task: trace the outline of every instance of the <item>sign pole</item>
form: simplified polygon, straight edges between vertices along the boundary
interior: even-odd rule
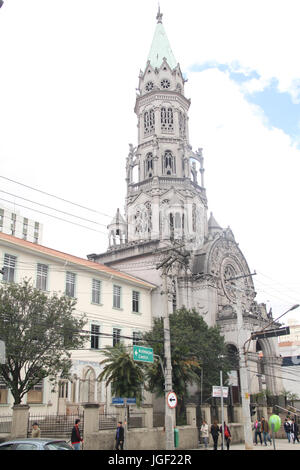
[[[224,413],[224,408],[223,391],[223,378],[222,369],[220,372],[220,379],[221,397],[221,415],[222,433],[222,450],[224,450]]]

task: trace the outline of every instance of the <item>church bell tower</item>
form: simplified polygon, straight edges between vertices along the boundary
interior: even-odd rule
[[[184,89],[186,81],[171,49],[162,20],[162,15],[159,8],[157,18],[157,23],[146,66],[139,74],[139,82],[134,111],[138,121],[138,139],[137,146],[129,145],[129,152],[126,163],[126,172],[127,194],[125,207],[128,230],[127,243],[137,243],[152,240],[166,241],[174,239],[183,240],[194,248],[202,245],[207,234],[207,202],[203,176],[204,172],[202,150],[193,151],[189,141],[188,113],[191,100],[186,98]]]

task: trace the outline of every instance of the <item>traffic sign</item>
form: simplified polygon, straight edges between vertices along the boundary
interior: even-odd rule
[[[177,405],[177,397],[175,393],[176,392],[169,392],[167,396],[167,403],[170,409],[171,408],[175,408]]]
[[[136,361],[151,363],[155,362],[154,361],[153,350],[152,348],[142,346],[134,345],[133,348],[133,359]]]
[[[136,398],[129,398],[117,397],[113,397],[112,400],[112,405],[124,405],[126,399],[127,406],[128,405],[136,405]]]
[[[213,391],[212,396],[215,397],[221,397],[221,387],[219,386],[213,386]],[[223,389],[223,398],[228,398],[228,387],[222,387]]]
[[[284,335],[289,335],[290,333],[290,328],[288,327],[284,327],[275,329],[268,330],[264,330],[256,332],[253,333],[251,337],[253,339],[261,339],[265,338],[276,337]]]

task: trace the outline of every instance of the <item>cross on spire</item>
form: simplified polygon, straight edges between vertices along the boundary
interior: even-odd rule
[[[162,23],[162,17],[163,15],[160,11],[160,4],[158,4],[158,12],[156,17],[157,21],[157,23]]]

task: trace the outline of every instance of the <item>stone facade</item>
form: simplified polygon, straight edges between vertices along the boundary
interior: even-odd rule
[[[188,122],[188,112],[191,101],[185,97],[184,90],[185,81],[178,63],[174,59],[161,19],[160,14],[147,63],[140,75],[135,107],[138,124],[138,141],[136,147],[131,144],[126,162],[126,176],[127,192],[124,217],[120,218],[119,211],[109,227],[109,233],[118,234],[118,243],[110,241],[107,253],[88,255],[89,259],[109,265],[142,278],[158,286],[152,293],[153,315],[162,316],[161,305],[162,282],[160,270],[156,269],[168,246],[181,245],[190,256],[187,270],[176,264],[168,276],[169,312],[178,307],[195,308],[210,326],[219,325],[228,345],[238,353],[253,331],[263,328],[271,321],[271,313],[266,311],[265,305],[256,303],[256,294],[251,272],[230,228],[221,228],[211,213],[208,219],[206,190],[204,186],[203,152],[201,148],[193,152],[189,141]],[[267,388],[275,395],[281,391],[282,385],[279,379],[274,379],[279,356],[276,340],[265,339],[259,342],[251,341],[249,355],[249,380],[252,392],[258,392],[261,388],[256,373],[264,373]],[[237,318],[237,308],[243,312],[243,332],[238,331]],[[264,352],[264,361],[258,362],[258,351]]]

